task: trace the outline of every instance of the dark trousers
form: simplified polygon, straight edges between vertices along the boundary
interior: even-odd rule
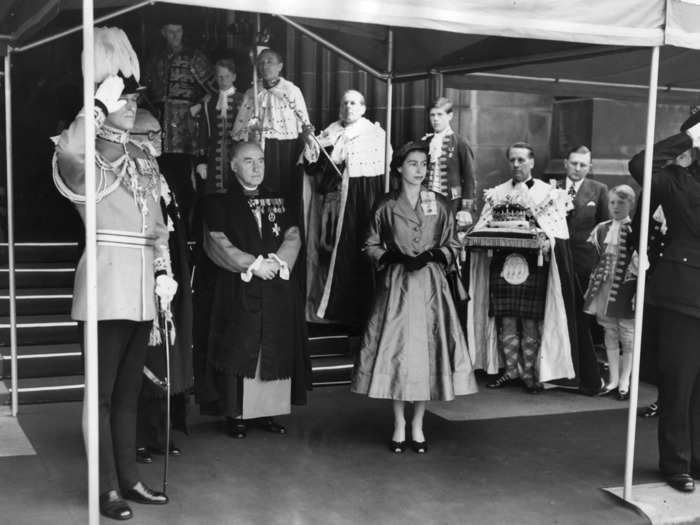
[[[131,487],[140,480],[135,459],[136,424],[139,393],[141,389],[143,370],[151,322],[139,322],[123,320],[98,321],[98,331],[99,361],[98,367],[99,417],[99,446],[100,492]]]
[[[195,202],[196,197],[192,177],[192,155],[177,153],[162,154],[158,161],[160,170],[174,194],[180,210],[181,217],[185,224],[187,229],[186,233],[188,240],[190,233],[191,215]]]
[[[654,317],[645,319],[645,322],[655,322],[660,329],[658,334],[659,370],[659,400],[663,409],[660,413],[658,433],[660,469],[664,474],[687,473],[700,467],[700,348],[700,319],[663,308],[657,308]]]

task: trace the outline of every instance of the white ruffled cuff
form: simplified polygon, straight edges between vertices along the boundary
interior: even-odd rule
[[[289,280],[290,276],[290,272],[288,264],[277,256],[274,252],[267,255],[276,261],[280,266],[279,275],[281,279],[285,280]]]
[[[260,254],[255,260],[248,268],[244,273],[241,273],[241,279],[245,282],[250,282],[253,276],[253,271],[257,270],[262,262],[263,258]]]

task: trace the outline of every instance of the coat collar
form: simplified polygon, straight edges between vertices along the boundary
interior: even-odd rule
[[[393,208],[393,213],[419,225],[422,223],[421,200],[420,194],[415,208],[413,208],[405,195],[399,190],[395,196],[395,205]]]

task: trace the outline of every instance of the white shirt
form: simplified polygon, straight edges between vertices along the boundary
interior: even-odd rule
[[[569,192],[571,187],[573,186],[574,190],[574,194],[576,194],[580,188],[581,185],[584,179],[581,179],[577,181],[574,181],[568,177],[566,179],[566,187],[567,193]]]

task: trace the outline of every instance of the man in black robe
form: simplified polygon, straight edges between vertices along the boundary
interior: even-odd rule
[[[241,143],[235,147],[231,163],[235,178],[226,194],[214,194],[205,198],[203,210],[205,225],[204,248],[208,256],[218,267],[211,312],[208,346],[208,359],[215,370],[216,390],[222,412],[226,417],[229,436],[239,438],[246,437],[246,419],[259,419],[266,430],[283,435],[287,431],[271,417],[290,412],[290,404],[304,404],[310,384],[310,366],[306,348],[307,339],[301,292],[290,277],[301,247],[300,231],[284,199],[261,188],[265,167],[264,154],[257,143]]]

